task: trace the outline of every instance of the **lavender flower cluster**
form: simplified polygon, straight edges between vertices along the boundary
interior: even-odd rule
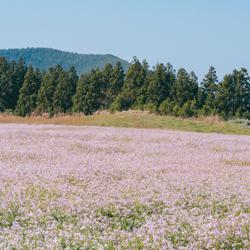
[[[250,249],[250,136],[207,134],[151,129],[110,128],[44,125],[19,125],[1,124],[0,129],[0,249],[177,249]]]

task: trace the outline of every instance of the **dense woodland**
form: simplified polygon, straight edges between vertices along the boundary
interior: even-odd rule
[[[81,54],[69,52],[61,51],[56,49],[48,48],[25,48],[21,49],[0,49],[0,57],[5,57],[9,61],[19,61],[21,58],[25,61],[26,65],[31,65],[35,68],[39,68],[41,70],[47,70],[51,67],[58,64],[62,66],[63,68],[68,70],[73,65],[79,75],[89,72],[93,69],[100,68],[98,69],[103,69],[105,65],[109,63],[115,65],[117,61],[121,62],[121,63],[125,71],[129,66],[128,62],[120,58],[110,54],[101,55],[95,54]]]
[[[218,83],[218,80],[215,69],[211,67],[200,84],[194,72],[188,73],[183,67],[176,72],[170,64],[158,64],[151,69],[146,61],[141,62],[135,57],[131,63],[129,68],[125,73],[120,61],[114,66],[107,64],[103,70],[97,69],[78,77],[76,70],[73,66],[69,70],[65,70],[59,65],[50,68],[46,71],[41,71],[30,66],[26,67],[24,61],[14,62],[9,62],[4,57],[0,57],[0,112],[13,112],[18,115],[23,116],[37,115],[47,113],[51,116],[62,113],[76,113],[81,112],[87,115],[91,114],[98,110],[102,110],[119,111],[131,109],[149,110],[158,114],[186,117],[205,115],[219,115],[226,119],[237,117],[250,119],[250,79],[247,70],[243,68],[238,70],[234,70],[231,74],[225,75],[222,81]]]

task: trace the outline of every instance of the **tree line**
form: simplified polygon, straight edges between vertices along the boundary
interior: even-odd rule
[[[51,116],[61,113],[82,113],[89,115],[99,110],[121,111],[131,109],[147,110],[164,115],[171,115],[184,117],[218,115],[226,119],[235,117],[250,119],[250,79],[246,69],[242,68],[224,76],[223,80],[219,82],[215,68],[211,67],[200,84],[197,77],[193,71],[188,73],[183,67],[176,72],[170,63],[165,65],[161,63],[156,65],[151,69],[145,60],[141,62],[135,57],[131,63],[129,69],[125,73],[120,62],[113,66],[109,63],[102,69],[96,69],[79,77],[74,67],[64,70],[60,65],[50,68],[46,71],[41,71],[30,66],[26,67],[24,61],[10,62],[1,56],[0,61],[0,112],[11,111],[20,116],[29,116],[33,113],[37,115],[47,113]]]

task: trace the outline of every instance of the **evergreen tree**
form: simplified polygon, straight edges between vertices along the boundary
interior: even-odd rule
[[[105,97],[103,94],[103,87],[105,84],[102,72],[99,70],[92,70],[92,72],[88,74],[81,76],[77,86],[76,94],[74,97],[74,111],[77,112],[82,112],[87,115],[94,113],[96,111],[101,108],[105,105],[104,101]]]
[[[10,82],[10,74],[9,76],[10,71],[9,68],[10,68],[9,64],[5,58],[1,57],[0,58],[0,112],[5,111],[6,108],[8,108],[8,100],[7,100],[9,93],[8,87]]]
[[[113,66],[110,64],[106,64],[103,70],[103,75],[104,81],[107,86],[107,89],[110,83],[111,78],[113,71]]]
[[[149,65],[146,60],[143,60],[141,64],[141,71],[138,75],[138,80],[136,81],[138,84],[139,85],[135,85],[135,90],[134,88],[135,96],[135,101],[132,107],[133,108],[143,108],[143,105],[145,105],[147,99],[147,95],[148,81],[147,82],[148,75],[152,73],[151,69],[150,71],[149,69]],[[126,82],[125,83],[126,85]]]
[[[38,112],[43,113],[43,112],[47,112],[51,115],[53,115],[53,110],[54,106],[53,99],[55,91],[56,91],[59,80],[63,71],[62,66],[58,65],[54,68],[50,68],[46,73],[41,84],[41,87],[38,93]]]
[[[174,87],[176,79],[176,72],[172,65],[169,63],[167,63],[166,68],[167,76],[167,80],[169,84],[168,83],[169,87],[169,98],[167,98],[173,101],[174,97]]]
[[[250,118],[250,78],[246,69],[245,68],[241,68],[239,71],[235,70],[234,69],[233,76],[234,78],[236,83],[235,86],[235,91],[236,99],[235,103],[237,115],[239,117],[245,116]]]
[[[184,105],[187,101],[191,101],[195,99],[197,96],[198,87],[197,78],[193,72],[189,75],[186,70],[182,68],[182,69],[179,70],[177,74],[177,79],[174,85],[174,89],[175,97],[177,103],[180,107]]]
[[[111,64],[107,64],[104,69],[103,72],[103,76],[104,82],[103,91],[102,95],[106,97],[105,98],[103,101],[104,103],[103,107],[109,108],[112,102],[114,102],[115,99],[121,91],[122,88],[124,84],[124,71],[120,62],[117,62],[117,63],[114,68]]]
[[[218,93],[216,100],[216,104],[218,112],[224,117],[227,118],[231,117],[236,116],[242,117],[244,113],[247,117],[250,112],[250,85],[249,76],[246,69],[242,68],[241,70],[234,70],[232,74],[226,75],[221,83],[219,84]]]
[[[76,112],[82,112],[86,114],[90,114],[91,113],[91,109],[90,109],[88,104],[86,103],[88,100],[86,100],[86,96],[88,92],[89,82],[90,84],[89,77],[90,79],[89,74],[85,74],[81,76],[77,84],[77,87],[75,96],[73,98],[73,111]],[[92,98],[90,99],[89,99],[89,103],[90,103],[92,107],[93,103],[90,102]]]
[[[219,84],[218,93],[216,100],[216,106],[218,110],[218,112],[226,118],[230,113],[233,109],[233,104],[234,94],[233,92],[235,88],[233,85],[234,85],[234,83],[232,75],[226,75],[225,77],[224,75],[223,81]]]
[[[60,73],[57,86],[53,96],[53,107],[54,113],[64,113],[71,112],[73,104],[73,97],[76,91],[76,86],[78,79],[75,68],[73,67],[67,72],[63,71]]]
[[[202,82],[202,87],[203,87],[206,94],[206,95],[210,95],[209,94],[213,96],[215,95],[216,89],[215,85],[218,83],[218,79],[215,68],[211,66],[209,69],[208,73],[205,76]]]
[[[134,107],[138,105],[143,105],[145,102],[145,88],[144,84],[148,73],[148,65],[146,61],[140,62],[135,56],[127,72],[123,88],[121,92],[117,97],[113,105],[114,109],[118,109],[118,110],[122,109],[126,110],[130,108]]]
[[[170,97],[170,93],[172,86],[174,82],[174,78],[172,74],[172,70],[170,64],[167,65],[167,67],[162,64],[157,64],[151,75],[150,73],[147,89],[147,102],[150,103],[156,107],[159,107],[160,103],[164,101],[165,99]]]
[[[209,69],[208,73],[205,76],[201,84],[201,87],[199,88],[198,99],[198,106],[199,108],[203,108],[205,116],[211,113],[215,108],[215,101],[217,90],[217,86],[218,80],[216,72],[214,67],[211,66]]]
[[[71,87],[68,74],[64,71],[60,74],[59,79],[59,80],[54,93],[53,96],[53,113],[55,114],[60,113],[64,113],[68,112],[71,106],[71,98],[72,98],[70,89]]]
[[[111,80],[113,72],[113,66],[110,64],[106,64],[108,65],[105,65],[103,72],[102,70],[103,78],[103,86],[102,84],[101,89],[102,93],[101,94],[103,97],[102,101],[103,107],[108,108],[110,104],[111,94]]]
[[[68,70],[70,84],[71,86],[71,96],[72,96],[76,93],[76,89],[79,78],[77,74],[77,72],[75,68],[76,67],[71,66],[73,67],[70,67],[69,72]]]
[[[27,71],[27,67],[26,67],[24,62],[23,59],[20,59],[18,63],[12,62],[11,65],[12,71],[13,71],[11,79],[11,92],[9,96],[9,108],[13,110],[14,110],[17,104],[17,100],[18,102],[20,88],[22,87],[24,80],[25,75]]]
[[[118,61],[115,67],[114,67],[111,75],[110,86],[110,90],[108,98],[109,98],[109,102],[112,103],[121,91],[123,87],[124,83],[124,78],[125,76],[123,68],[121,63],[119,62]]]
[[[191,89],[189,89],[192,94],[190,93],[191,95],[189,96],[194,96],[191,99],[192,102],[194,99],[195,103],[197,101],[198,89],[199,87],[198,78],[195,73],[194,71],[191,71],[189,75],[190,83],[189,88]]]
[[[34,71],[33,67],[31,66],[30,65],[25,76],[25,79],[22,88],[20,89],[18,103],[17,101],[16,113],[21,116],[24,116],[29,115],[35,110],[37,102],[37,98],[38,90],[39,90],[42,78],[41,74],[39,70]]]
[[[19,91],[23,83],[25,74],[27,69],[26,68],[24,64],[23,60],[21,60],[17,63],[13,62],[9,63],[5,58],[0,58],[0,111],[4,111],[8,109],[14,110],[18,99]]]
[[[232,117],[241,117],[250,118],[250,78],[246,69],[235,70],[230,74],[226,75],[219,84],[215,69],[211,67],[202,82],[200,88],[198,85],[198,79],[193,71],[189,75],[185,69],[179,69],[177,76],[171,64],[164,65],[158,63],[151,71],[146,61],[140,62],[135,56],[126,74],[124,72],[122,66],[119,62],[114,66],[107,64],[103,70],[96,69],[78,79],[74,66],[65,72],[60,65],[43,72],[35,70],[31,66],[27,69],[22,59],[17,63],[13,62],[9,62],[4,58],[0,58],[0,112],[8,110],[15,110],[18,115],[24,116],[29,115],[34,111],[43,112],[47,112],[51,115],[58,113],[78,112],[82,112],[86,114],[91,114],[98,110],[105,109],[115,110],[140,109],[145,109],[167,115],[171,115],[187,117],[191,116],[217,114],[225,118]]]

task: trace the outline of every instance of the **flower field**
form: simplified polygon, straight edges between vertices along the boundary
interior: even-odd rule
[[[250,249],[250,136],[211,134],[153,129],[114,128],[44,125],[0,124],[0,249],[177,249]]]

